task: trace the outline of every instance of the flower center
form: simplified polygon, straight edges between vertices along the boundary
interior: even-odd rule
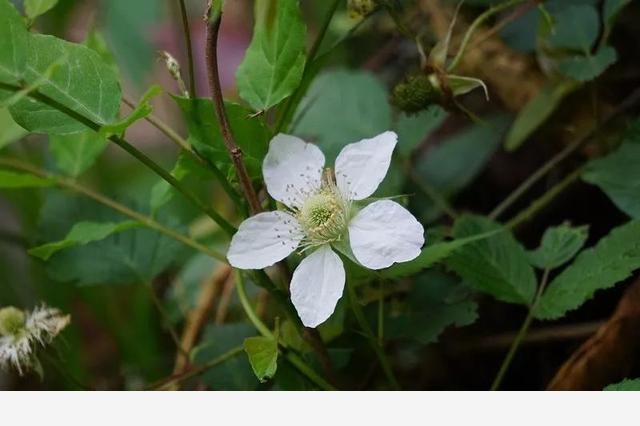
[[[25,315],[22,311],[12,306],[0,309],[0,336],[17,336],[24,328],[26,320]]]
[[[347,217],[345,205],[338,193],[330,186],[324,186],[321,190],[308,198],[298,212],[297,216],[311,245],[317,245],[339,240],[346,228]]]

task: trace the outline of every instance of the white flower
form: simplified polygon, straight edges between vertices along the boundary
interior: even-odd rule
[[[305,327],[317,327],[332,314],[338,301],[342,295],[345,283],[345,270],[340,258],[332,249],[330,245],[347,242],[355,258],[361,265],[374,270],[388,267],[397,262],[407,262],[417,257],[424,242],[424,229],[411,213],[395,202],[388,200],[375,201],[358,210],[355,203],[372,195],[386,175],[397,140],[395,132],[385,132],[373,138],[346,145],[335,160],[335,173],[325,168],[325,157],[318,147],[293,136],[278,133],[272,140],[263,163],[263,174],[268,192],[275,199],[286,205],[289,210],[260,213],[244,221],[232,239],[227,256],[231,265],[241,269],[260,269],[270,266],[283,259],[300,247],[302,251],[312,251],[299,265],[293,274],[290,289],[292,301]]]
[[[70,322],[70,317],[64,315],[57,309],[41,306],[36,308],[31,313],[26,313],[14,307],[7,307],[0,309],[0,366],[6,368],[13,366],[20,375],[35,365],[35,352],[37,345],[44,346],[50,343]]]

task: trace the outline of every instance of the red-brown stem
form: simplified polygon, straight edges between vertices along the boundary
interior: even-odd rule
[[[220,83],[217,54],[217,44],[222,15],[221,11],[212,13],[212,0],[208,4],[207,11],[205,17],[207,21],[206,42],[206,56],[208,76],[210,92],[217,120],[219,124],[224,143],[237,173],[238,179],[249,205],[250,209],[252,215],[261,211],[262,209],[243,160],[243,154],[241,150],[235,142],[229,122],[226,113]]]

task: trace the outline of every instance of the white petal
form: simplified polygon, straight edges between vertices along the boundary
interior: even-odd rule
[[[397,136],[395,132],[388,131],[369,139],[365,139],[359,142],[346,145],[336,159],[335,166],[336,184],[347,199],[356,200],[362,200],[373,194],[386,175],[391,161],[391,156],[397,142]]]
[[[410,212],[395,202],[387,200],[374,202],[361,210],[349,224],[349,235],[352,252],[358,261],[364,266],[371,269],[380,269],[388,267],[397,262],[404,262],[412,260],[420,254],[420,250],[424,242],[424,231],[423,227]]]
[[[227,256],[230,264],[236,268],[247,269],[261,269],[272,265],[286,257],[296,249],[303,237],[303,233],[299,223],[292,215],[281,211],[272,211],[258,214],[249,218],[242,223],[231,241]]]
[[[308,194],[320,188],[322,172],[325,162],[325,157],[318,147],[294,136],[283,134],[278,134],[271,140],[268,152],[264,160],[262,169],[267,190],[272,197],[290,207],[300,207]]]
[[[304,325],[308,327],[316,327],[329,318],[334,311],[337,303],[343,292],[345,281],[345,271],[341,259],[331,249],[329,245],[324,245],[303,260],[293,274],[290,287],[291,299]]]

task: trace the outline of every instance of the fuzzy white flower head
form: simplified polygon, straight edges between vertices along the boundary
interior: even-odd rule
[[[37,346],[44,346],[50,343],[70,322],[70,317],[62,314],[59,310],[43,306],[35,308],[32,312],[26,313],[14,307],[7,307],[0,309],[0,366],[4,368],[12,367],[16,369],[20,376],[35,365],[35,353]]]
[[[325,157],[318,147],[293,136],[278,133],[272,140],[263,163],[263,174],[268,192],[275,199],[286,205],[289,210],[260,213],[244,221],[232,239],[227,256],[231,265],[241,269],[260,269],[270,266],[283,259],[300,247],[302,251],[312,251],[299,265],[293,274],[290,289],[292,302],[305,326],[315,327],[329,318],[342,294],[345,283],[345,271],[340,257],[332,250],[331,245],[348,243],[356,260],[365,267],[376,270],[388,267],[397,262],[407,262],[417,257],[424,242],[424,229],[411,213],[395,202],[388,200],[375,201],[358,210],[356,203],[372,195],[386,176],[398,135],[389,131],[372,138],[346,145],[335,160],[335,173],[325,168]]]

